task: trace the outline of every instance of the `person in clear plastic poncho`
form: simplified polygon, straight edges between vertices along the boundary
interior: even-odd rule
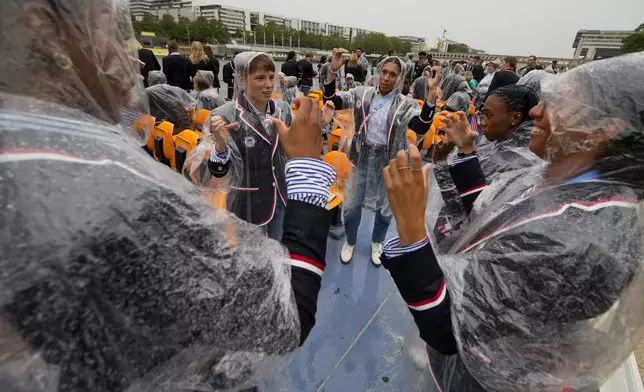
[[[0,80],[0,248],[0,391],[11,392],[218,391],[262,385],[262,376],[279,374],[279,365],[306,338],[315,321],[315,304],[322,274],[330,216],[325,207],[328,194],[319,193],[318,205],[294,192],[289,193],[282,244],[268,239],[256,228],[224,211],[215,211],[190,182],[152,159],[142,148],[151,132],[136,53],[128,44],[134,36],[126,2],[100,0],[0,1],[1,55]],[[314,175],[301,186],[311,189],[328,187],[333,180],[333,168],[318,161],[297,159],[319,151],[318,107],[310,105],[299,109],[310,114],[283,131],[281,139],[294,166]],[[288,254],[299,254],[302,260],[315,260],[315,265],[289,258]],[[302,135],[294,144],[291,132]],[[308,178],[297,172],[299,181]]]
[[[293,76],[287,76],[280,71],[279,76],[281,99],[290,105],[293,101],[299,94],[299,90],[297,86],[297,77]]]
[[[217,90],[213,86],[216,77],[212,71],[201,70],[198,71],[193,79],[194,89],[192,93],[196,102],[196,112],[203,109],[211,111],[225,104],[225,100],[220,96]]]
[[[242,219],[259,226],[272,238],[277,239],[281,238],[286,201],[286,188],[285,173],[286,157],[277,132],[271,120],[278,119],[290,126],[293,116],[290,105],[286,102],[272,99],[277,77],[273,60],[264,53],[254,52],[242,52],[235,57],[235,93],[233,101],[218,108],[211,113],[211,119],[204,125],[208,132],[213,132],[214,145],[208,164],[212,177],[227,179],[227,208]],[[201,158],[202,153],[198,153],[197,159]]]
[[[485,102],[481,124],[484,129],[485,139],[477,145],[477,153],[488,184],[506,172],[540,165],[543,161],[528,149],[534,122],[529,113],[530,109],[538,104],[538,97],[531,89],[525,86],[509,85],[494,91]],[[434,162],[433,170],[440,192],[442,200],[432,197],[427,208],[433,210],[440,209],[439,217],[433,228],[433,234],[437,244],[436,251],[442,253],[448,250],[456,237],[460,234],[460,226],[467,216],[462,204],[461,198],[449,172],[449,168],[464,158],[460,156],[445,156],[441,151],[451,151],[454,147],[447,134],[443,139],[443,145],[437,147],[433,154]],[[442,240],[450,236],[452,240],[443,245]],[[434,193],[438,193],[439,189],[433,189]],[[498,182],[495,186],[502,186]]]
[[[546,81],[542,86],[541,102],[530,111],[535,123],[530,147],[544,145],[545,170],[526,171],[506,189],[490,199],[474,144],[476,133],[470,129],[462,114],[450,114],[445,130],[467,159],[450,168],[458,189],[483,189],[461,197],[467,209],[481,198],[489,198],[447,255],[437,257],[428,243],[423,225],[413,218],[423,213],[427,196],[426,178],[420,170],[420,154],[412,147],[410,168],[404,151],[385,169],[390,201],[401,236],[385,246],[383,261],[407,303],[427,347],[431,369],[442,391],[597,391],[643,338],[644,312],[641,305],[644,288],[643,202],[644,198],[644,78],[644,52],[590,63]]]
[[[380,251],[392,216],[386,200],[386,195],[382,177],[382,170],[393,155],[407,145],[407,128],[419,134],[426,134],[433,118],[436,90],[441,77],[439,68],[434,78],[428,78],[428,97],[421,111],[417,102],[401,94],[404,84],[405,64],[399,57],[391,56],[382,60],[378,66],[375,87],[362,86],[336,95],[334,81],[342,65],[342,51],[336,49],[329,69],[324,87],[324,99],[333,101],[336,110],[352,109],[355,126],[355,134],[347,135],[352,141],[349,150],[349,158],[355,166],[344,193],[343,212],[347,238],[341,253],[342,263],[349,263],[352,257],[357,238],[363,205],[376,211],[376,215],[372,232],[372,263],[380,267]]]
[[[422,76],[414,80],[411,86],[410,91],[414,99],[426,100],[428,95],[427,78],[426,73],[431,72],[432,66],[427,66],[424,70]]]
[[[188,111],[195,106],[195,101],[186,91],[178,87],[167,84],[167,79],[162,71],[151,71],[148,76],[148,86],[145,90],[150,107],[150,114],[155,117],[157,122],[164,121],[168,121],[174,124],[174,133],[177,134],[186,129],[190,129],[191,123]]]

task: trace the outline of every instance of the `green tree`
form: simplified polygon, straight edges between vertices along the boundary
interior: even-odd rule
[[[468,53],[470,49],[469,46],[465,45],[466,44],[459,43],[453,44],[455,43],[450,43],[448,47],[447,52],[452,53]]]
[[[180,17],[177,21],[174,30],[173,30],[171,38],[176,40],[180,42],[190,42],[193,40],[192,33],[190,29],[192,22],[188,18],[184,17]]]
[[[622,53],[631,53],[635,52],[644,51],[644,23],[642,23],[634,32],[622,40],[622,45],[621,49]]]
[[[212,42],[223,43],[227,43],[230,38],[229,33],[226,27],[221,21],[213,19],[208,20],[209,26],[209,30],[212,37]]]
[[[131,16],[131,22],[133,30],[134,31],[136,35],[139,35],[141,33],[140,24],[138,20],[133,16]]]
[[[168,37],[172,36],[174,33],[176,28],[176,24],[175,20],[171,15],[165,14],[159,21],[158,31],[161,36]]]
[[[159,28],[160,27],[159,22],[159,18],[155,15],[149,13],[145,13],[142,18],[138,23],[139,33],[143,31],[148,32],[160,33]]]

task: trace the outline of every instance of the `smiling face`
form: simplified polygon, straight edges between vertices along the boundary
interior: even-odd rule
[[[539,104],[530,110],[529,114],[534,120],[534,126],[532,131],[529,145],[529,149],[536,155],[543,159],[545,157],[547,141],[551,134],[549,117],[546,111],[546,105],[544,102],[540,102]]]

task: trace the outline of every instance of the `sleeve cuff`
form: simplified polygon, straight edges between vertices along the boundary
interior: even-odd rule
[[[329,189],[335,180],[335,169],[330,165],[320,160],[308,158],[298,158],[287,161],[285,170],[285,174],[287,189],[287,199],[305,202],[319,207],[326,208],[328,204],[329,196]]]
[[[210,159],[213,163],[223,164],[227,163],[230,158],[230,150],[228,147],[225,152],[221,153],[218,153],[214,147],[213,147]]]
[[[410,245],[402,246],[400,244],[400,239],[397,237],[387,241],[383,247],[383,252],[387,258],[391,259],[417,250],[428,244],[429,240],[427,236],[422,240]]]
[[[457,165],[474,159],[478,160],[478,157],[475,152],[471,154],[457,157],[452,161],[451,165],[452,167]]]

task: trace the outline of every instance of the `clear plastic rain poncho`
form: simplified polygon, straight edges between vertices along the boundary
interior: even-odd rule
[[[399,57],[391,56],[380,62],[377,68],[375,87],[358,87],[347,92],[336,93],[342,100],[342,106],[336,105],[336,118],[347,109],[353,108],[353,121],[347,121],[355,125],[355,133],[353,137],[343,132],[343,136],[352,139],[348,149],[350,159],[355,166],[344,194],[344,208],[348,209],[360,204],[372,210],[381,210],[382,215],[391,215],[381,172],[397,152],[407,148],[407,130],[410,120],[421,112],[416,101],[400,95],[404,86],[405,64]],[[390,93],[383,97],[378,93],[381,72],[385,64],[394,62],[400,66],[400,73]]]
[[[443,93],[441,98],[445,103],[445,109],[456,112],[461,111],[468,113],[470,101],[470,95],[472,91],[466,79],[461,75],[453,73],[446,76],[441,85]]]
[[[293,76],[286,76],[280,71],[280,81],[281,99],[290,105],[293,101],[300,93],[300,92],[297,86],[297,77]]]
[[[422,76],[414,80],[411,87],[411,94],[414,99],[426,101],[428,94],[428,87],[426,73],[431,71],[432,66],[427,66],[423,71]]]
[[[290,283],[290,270],[283,247],[231,214],[215,211],[191,183],[154,160],[142,149],[151,128],[139,126],[133,136],[132,118],[145,125],[145,96],[135,51],[128,50],[133,35],[127,3],[105,0],[52,0],[41,2],[10,0],[0,2],[0,25],[2,60],[0,64],[0,187],[0,335],[0,390],[10,392],[107,391],[216,391],[260,385],[263,374],[279,374],[280,359],[299,344],[300,328]]]
[[[199,145],[187,158],[183,174],[190,179],[205,192],[217,207],[225,207],[244,220],[263,227],[270,223],[279,204],[286,205],[286,186],[284,178],[286,158],[279,141],[279,136],[269,120],[275,116],[290,125],[292,118],[292,112],[289,104],[280,100],[269,100],[266,115],[262,115],[251,103],[249,96],[259,92],[246,90],[251,63],[257,57],[265,54],[256,52],[242,52],[235,57],[236,77],[235,85],[236,93],[234,100],[212,111],[211,116],[204,124],[204,137]],[[211,118],[219,115],[226,124],[238,123],[229,133],[226,152],[220,156],[213,154],[215,139],[212,133]],[[222,164],[211,166],[217,173],[207,170],[208,160]],[[272,94],[273,86],[266,90],[267,95]],[[279,82],[276,74],[273,83]]]
[[[150,71],[148,78],[148,82],[149,86],[145,90],[148,100],[150,109],[150,114],[157,120],[155,122],[168,121],[174,124],[175,135],[186,129],[190,129],[192,123],[188,112],[195,107],[195,101],[186,91],[178,87],[169,85],[165,76],[161,71]]]
[[[483,173],[488,184],[493,182],[504,173],[542,164],[542,160],[529,150],[530,136],[534,127],[534,122],[527,112],[538,103],[538,98],[532,90],[525,86],[510,85],[499,89],[492,93],[505,105],[506,110],[523,112],[521,121],[518,125],[506,130],[503,136],[493,141],[484,139],[477,146],[477,153]],[[440,210],[438,222],[430,232],[441,245],[436,248],[439,253],[446,252],[460,232],[460,227],[467,217],[465,210],[462,206],[459,193],[446,166],[440,164],[435,166],[433,171],[437,178],[443,200],[431,199],[433,205],[428,203],[428,209],[435,210]],[[446,237],[452,237],[449,241],[442,243]]]
[[[196,106],[195,111],[197,112],[203,109],[211,111],[225,104],[225,100],[219,94],[216,89],[212,87],[215,79],[215,74],[211,71],[201,70],[197,72],[196,77],[202,77],[210,87],[200,91],[194,90],[195,94],[194,98],[196,102]]]
[[[553,76],[553,75],[549,73],[542,70],[534,70],[521,77],[517,83],[517,85],[525,85],[530,88],[538,95],[541,93],[541,83],[546,80]]]
[[[586,64],[542,84],[542,97],[552,133],[547,140],[547,167],[516,173],[517,179],[502,193],[495,189],[491,198],[485,189],[479,196],[487,201],[447,256],[439,256],[439,262],[445,274],[450,297],[453,329],[460,355],[472,376],[488,391],[596,391],[626,358],[643,337],[644,313],[641,303],[644,293],[644,233],[642,208],[644,197],[644,84],[644,52]],[[585,174],[569,179],[571,170],[580,171]]]

